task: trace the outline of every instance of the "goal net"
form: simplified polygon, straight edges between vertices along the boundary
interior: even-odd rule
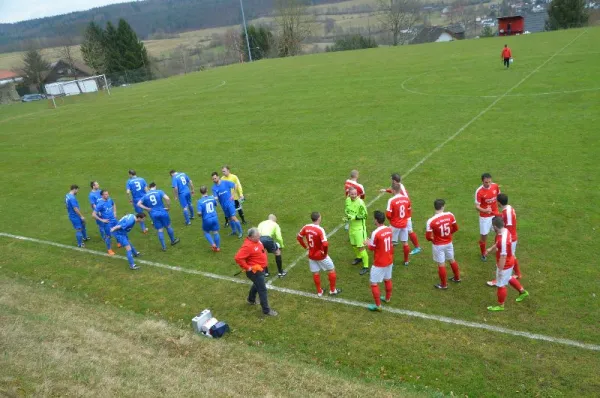
[[[53,107],[57,107],[60,103],[64,103],[64,98],[71,96],[89,93],[105,92],[110,95],[110,89],[105,75],[98,75],[74,80],[58,82],[47,84],[44,87],[46,94]]]

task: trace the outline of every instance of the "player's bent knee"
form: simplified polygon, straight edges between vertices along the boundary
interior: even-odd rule
[[[126,251],[131,251],[132,250],[130,245],[126,245],[128,246],[125,246]]]

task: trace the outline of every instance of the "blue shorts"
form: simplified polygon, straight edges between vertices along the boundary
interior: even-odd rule
[[[101,228],[104,228],[104,223],[98,220],[96,220],[96,224]]]
[[[142,213],[144,213],[144,210],[141,208],[137,206],[137,201],[138,203],[139,199],[134,199],[133,202],[133,207],[135,214]]]
[[[203,220],[202,224],[202,228],[204,232],[206,232],[219,231],[220,229],[218,218],[213,218],[215,219],[205,221]]]
[[[70,220],[72,224],[74,229],[78,230],[83,229],[83,223],[80,217],[69,217],[69,221]]]
[[[222,207],[223,211],[226,218],[231,218],[229,217],[235,216],[235,206],[233,202],[231,202],[223,206]]]
[[[109,220],[109,222],[108,223],[104,223],[100,222],[101,226],[104,230],[106,236],[108,236],[115,235],[110,232],[110,230],[111,228],[117,225],[117,221],[115,220]]]
[[[188,206],[189,206],[189,208],[193,213],[193,208],[192,203],[191,194],[192,193],[188,192],[179,195],[179,201],[183,209],[184,208]]]
[[[122,232],[120,233],[116,233],[113,235],[116,239],[119,244],[123,247],[130,245],[127,234]]]
[[[165,211],[166,212],[160,212],[152,214],[151,213],[151,217],[153,224],[156,230],[161,229],[167,227],[171,224],[169,213]]]

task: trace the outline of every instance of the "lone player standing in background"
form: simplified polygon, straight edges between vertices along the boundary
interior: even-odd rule
[[[321,216],[319,212],[312,212],[311,217],[312,223],[304,226],[297,235],[297,239],[299,243],[304,249],[308,249],[309,266],[310,270],[313,274],[313,279],[319,298],[323,295],[324,291],[321,287],[320,270],[328,272],[329,286],[329,295],[336,295],[341,293],[341,289],[336,289],[336,273],[334,264],[328,254],[328,241],[324,229],[320,226],[321,220]]]
[[[349,223],[349,239],[355,254],[355,258],[352,264],[355,265],[362,262],[363,267],[359,275],[363,275],[367,273],[369,268],[369,258],[364,243],[367,237],[366,226],[367,209],[363,200],[358,197],[358,190],[354,187],[350,187],[348,191],[348,197],[346,198],[345,209],[345,215],[344,220]]]
[[[411,241],[415,248],[408,254],[413,255],[420,253],[422,250],[419,244],[417,234],[413,231],[412,214],[412,209],[411,209],[408,220],[407,227],[408,231],[408,235]],[[405,187],[402,183],[400,174],[396,173],[391,174],[392,186],[395,184],[399,184],[400,188],[400,193],[410,199],[407,191]],[[382,192],[393,193],[393,190],[390,188],[383,188],[379,190]]]
[[[130,202],[133,206],[135,214],[143,213],[143,210],[136,205],[144,196],[148,190],[146,181],[142,178],[137,176],[135,170],[129,170],[129,179],[126,185],[126,191],[129,198]],[[140,224],[142,231],[144,234],[148,233],[148,229],[147,229],[143,220],[141,220]]]
[[[232,192],[234,201],[235,207],[241,220],[241,224],[246,224],[244,213],[242,207],[242,203],[244,202],[244,198],[242,186],[239,178],[230,171],[230,167],[226,165],[221,169],[223,176],[220,178],[223,180],[230,181],[234,183],[235,187]],[[228,222],[227,217],[225,221],[225,226],[228,226]]]
[[[371,239],[364,242],[370,250],[374,251],[374,260],[370,275],[371,290],[375,303],[368,306],[369,311],[382,311],[381,301],[390,302],[392,293],[392,276],[394,252],[394,247],[392,243],[392,237],[393,233],[391,228],[384,225],[385,219],[384,213],[380,211],[374,211],[374,218],[376,229],[372,232]],[[386,293],[384,297],[380,297],[380,289],[378,284],[384,281]]]
[[[454,258],[454,250],[452,240],[453,234],[459,229],[455,217],[451,212],[445,212],[445,202],[442,198],[434,200],[435,215],[428,220],[426,226],[426,239],[432,242],[432,246],[433,259],[438,265],[438,273],[440,280],[440,284],[434,285],[435,288],[442,289],[447,289],[447,283],[446,260],[450,263],[454,276],[451,280],[456,283],[461,282],[459,268],[458,264]]]
[[[511,49],[507,46],[509,45],[505,44],[503,50],[502,48],[501,57],[503,60],[504,66],[507,68],[509,68],[510,64],[510,60],[512,56]]]
[[[486,262],[486,246],[487,236],[492,229],[492,218],[498,214],[497,196],[500,192],[499,186],[492,182],[492,176],[488,172],[481,175],[482,185],[478,187],[475,193],[475,207],[479,214],[480,237],[479,244],[481,255],[481,260]]]
[[[505,225],[505,228],[508,229],[511,235],[512,243],[512,253],[514,257],[514,277],[518,279],[522,278],[517,258],[516,257],[516,250],[518,238],[517,233],[517,218],[515,210],[512,206],[508,205],[508,196],[502,193],[497,196],[497,199],[501,206],[501,215]],[[496,286],[496,281],[495,279],[486,283],[490,286]]]
[[[506,285],[510,284],[514,288],[520,293],[515,301],[520,302],[530,295],[521,285],[517,279],[512,277],[514,262],[514,257],[512,251],[512,241],[510,232],[505,227],[502,217],[497,216],[493,218],[493,227],[496,233],[495,245],[486,250],[486,254],[496,250],[496,269],[496,281],[498,302],[498,306],[487,306],[488,311],[503,311],[505,302],[507,295],[507,290]]]

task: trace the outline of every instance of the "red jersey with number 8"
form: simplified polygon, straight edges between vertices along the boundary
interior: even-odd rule
[[[318,225],[312,224],[306,224],[297,235],[297,240],[304,246],[302,243],[305,239],[308,246],[309,253],[308,254],[309,259],[317,261],[324,260],[327,256],[326,248],[328,245],[327,238],[324,229]]]
[[[381,226],[372,232],[371,238],[368,246],[370,250],[374,251],[374,258],[373,265],[377,267],[386,267],[393,264],[394,252],[394,247],[392,243],[392,237],[393,233],[391,228],[386,226]]]
[[[435,215],[427,221],[426,230],[426,239],[430,241],[435,245],[444,245],[452,243],[452,234],[459,230],[454,215],[449,212],[444,212]]]
[[[411,204],[410,199],[406,196],[399,194],[389,199],[386,211],[386,216],[390,222],[391,225],[396,228],[407,228],[408,221],[411,216]]]

